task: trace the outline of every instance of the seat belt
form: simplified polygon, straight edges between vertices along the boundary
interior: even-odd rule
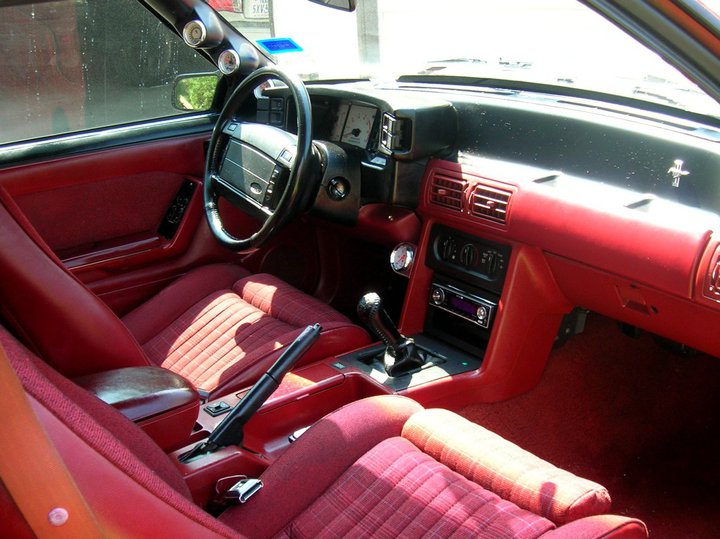
[[[33,411],[23,388],[3,349],[0,344],[0,409],[4,410],[2,434],[0,438],[0,476],[6,488],[35,534],[38,538],[99,538],[105,535],[47,434]]]

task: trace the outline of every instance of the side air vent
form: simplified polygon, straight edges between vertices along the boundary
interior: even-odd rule
[[[506,223],[509,204],[511,196],[511,191],[483,185],[477,185],[473,191],[470,203],[471,204],[470,211],[472,215],[501,223]]]
[[[460,178],[450,176],[436,171],[432,179],[430,199],[432,203],[459,211],[462,211],[464,194],[467,185],[466,181]]]
[[[720,300],[720,249],[717,249],[714,255],[708,271],[706,280],[705,293],[707,297],[717,300]]]

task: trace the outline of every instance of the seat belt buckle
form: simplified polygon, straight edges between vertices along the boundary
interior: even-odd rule
[[[225,496],[232,499],[236,497],[239,503],[245,503],[264,486],[261,480],[257,478],[244,478],[239,481],[226,492]]]
[[[263,487],[262,480],[255,478],[249,478],[243,475],[234,475],[219,479],[216,484],[215,488],[216,492],[215,503],[226,506],[241,503],[245,503],[256,493]]]

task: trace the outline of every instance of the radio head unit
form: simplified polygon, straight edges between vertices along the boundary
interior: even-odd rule
[[[493,302],[474,294],[470,293],[448,283],[437,281],[432,283],[429,301],[429,306],[445,311],[458,317],[471,322],[485,329],[489,328],[496,311],[497,304]]]

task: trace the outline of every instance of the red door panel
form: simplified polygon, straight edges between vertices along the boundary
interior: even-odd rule
[[[204,144],[208,135],[203,135],[143,143],[0,170],[0,185],[7,190],[42,237],[75,274],[120,314],[125,312],[160,289],[164,284],[201,262],[226,259],[233,254],[220,249],[210,236],[202,217],[202,178],[204,166]],[[193,183],[195,188],[176,231],[169,234],[160,227],[183,185]]]
[[[158,227],[185,179],[183,175],[159,171],[141,173],[89,183],[65,185],[57,188],[14,196],[16,202],[43,238],[62,260],[108,247],[114,244],[123,243],[125,238],[132,241],[156,236]]]

